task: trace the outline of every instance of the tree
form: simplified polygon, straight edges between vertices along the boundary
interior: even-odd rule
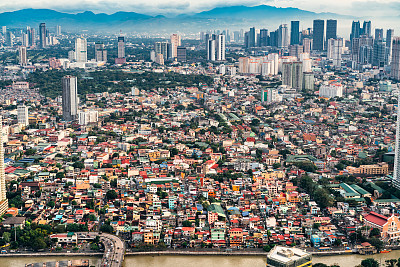
[[[385,261],[387,267],[395,267],[397,262],[397,260],[395,259],[390,259]]]
[[[274,163],[273,166],[274,169],[277,169],[281,167],[281,164],[279,163]]]
[[[370,232],[370,237],[379,237],[381,234],[379,229],[377,228],[373,228]]]
[[[183,227],[192,227],[192,223],[190,221],[186,220],[182,222]]]
[[[31,246],[34,250],[37,250],[46,248],[47,246],[46,242],[44,241],[42,237],[36,237],[32,243]]]
[[[54,208],[55,204],[55,202],[53,201],[49,201],[47,204],[48,207],[53,208]]]
[[[106,197],[107,199],[112,200],[116,199],[118,196],[117,192],[114,190],[109,190],[108,192],[107,190]]]
[[[113,229],[114,230],[112,226],[108,223],[103,224],[100,228],[100,231],[108,233],[113,233]]]
[[[75,168],[84,169],[85,167],[84,163],[80,161],[76,162],[73,164],[74,169]]]
[[[378,261],[374,260],[376,259],[370,258],[366,258],[368,259],[362,260],[361,265],[361,266],[366,267],[379,267],[379,265]]]
[[[2,236],[4,241],[7,243],[9,243],[11,240],[11,234],[8,232],[4,232]]]

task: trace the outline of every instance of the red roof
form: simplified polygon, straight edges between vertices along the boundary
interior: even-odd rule
[[[371,213],[364,217],[364,219],[372,223],[382,226],[386,223],[388,218],[386,216],[379,214],[375,212],[369,212]]]

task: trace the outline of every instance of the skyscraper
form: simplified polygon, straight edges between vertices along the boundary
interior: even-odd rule
[[[360,30],[361,32],[360,26],[360,22],[358,21],[353,21],[352,24],[352,28],[350,36],[350,38],[351,42],[354,38],[359,38],[360,36]]]
[[[107,61],[107,51],[105,47],[104,43],[100,42],[96,42],[95,45],[95,60],[99,62],[100,61]]]
[[[392,48],[392,44],[394,33],[394,29],[387,29],[386,35],[386,39],[387,57],[387,63],[390,64],[391,60]]]
[[[71,121],[76,119],[78,114],[78,106],[77,85],[77,78],[74,76],[66,76],[62,78],[62,103],[63,119],[66,121]]]
[[[290,40],[290,44],[293,45],[300,44],[300,36],[299,25],[299,21],[291,21],[291,29]]]
[[[75,43],[75,58],[76,62],[83,62],[83,63],[87,62],[87,41],[85,38],[81,37],[82,38],[76,38]]]
[[[289,44],[289,36],[287,24],[283,24],[279,26],[278,33],[278,48],[284,49],[288,48]]]
[[[395,154],[394,164],[393,181],[392,181],[394,186],[398,189],[400,189],[400,94],[398,97],[397,114],[396,133]],[[399,67],[400,61],[400,37],[395,37],[393,43],[393,50],[392,71],[393,73],[393,64],[395,53],[396,55],[396,65],[397,63],[396,70],[396,74],[397,78],[393,77],[398,80],[400,77],[400,71]],[[396,49],[397,51],[394,50]]]
[[[220,61],[224,61],[225,59],[225,35],[221,34],[220,33],[217,37],[217,41],[216,43],[217,47],[216,52],[216,60]]]
[[[125,37],[123,36],[119,36],[118,39],[118,43],[117,48],[118,46],[117,56],[118,56],[116,60],[115,58],[115,63],[118,64],[122,64],[126,63],[125,50]]]
[[[25,46],[19,46],[18,50],[19,52],[19,62],[20,66],[26,66],[27,64],[27,50]]]
[[[313,23],[313,50],[319,51],[323,51],[324,49],[324,20],[314,20]]]
[[[303,49],[304,53],[309,53],[310,55],[311,49],[311,39],[307,38],[305,38],[302,40],[303,44]]]
[[[337,20],[335,20],[329,19],[331,20],[327,20],[326,29],[326,41],[328,41],[330,39],[336,39],[337,37]]]
[[[44,23],[40,23],[39,30],[39,36],[40,34],[39,38],[40,42],[39,47],[43,49],[44,48],[47,46],[47,42],[46,37],[47,37],[46,24]]]
[[[3,137],[2,117],[0,115],[0,216],[4,214],[8,208],[8,200],[6,196],[5,172],[4,156],[3,139]]]
[[[6,46],[12,47],[14,44],[14,36],[12,32],[11,31],[7,31],[6,34]]]
[[[267,46],[268,44],[268,30],[266,29],[260,29],[260,33],[259,44],[260,47]]]
[[[31,28],[31,30],[30,28],[28,32],[29,38],[28,36],[29,40],[29,46],[35,46],[36,44],[36,38],[35,29]]]
[[[29,125],[28,108],[23,104],[19,105],[18,104],[17,110],[17,114],[18,124],[25,126]]]
[[[61,30],[61,26],[59,25],[57,25],[56,28],[56,35],[59,36],[62,34]]]
[[[341,59],[343,44],[343,40],[342,38],[336,39],[332,39],[327,40],[327,56],[328,58],[333,60],[333,65],[336,66],[341,66]]]
[[[178,47],[177,50],[177,61],[182,62],[186,62],[186,47]]]
[[[373,61],[372,63],[374,66],[383,67],[386,65],[386,45],[381,38],[377,40],[375,40],[373,47]]]
[[[390,75],[393,79],[400,80],[400,37],[393,37],[392,48],[392,54],[391,69],[391,73]],[[399,130],[400,129],[399,120],[400,116],[398,114],[397,123],[396,144],[396,157],[399,152],[400,155],[400,151],[398,151],[399,145],[397,141],[398,141],[400,133]],[[400,184],[400,166],[398,166],[399,169],[397,170],[398,174],[397,173],[397,178],[399,181],[399,186]],[[400,157],[394,162],[400,161]]]
[[[171,57],[174,58],[178,57],[177,56],[177,49],[180,45],[181,47],[181,36],[177,34],[172,34],[170,38],[170,40],[172,47],[171,46],[172,52]]]
[[[256,36],[256,31],[255,27],[251,27],[248,36],[248,47],[251,48],[256,46],[256,40],[257,34]]]
[[[383,29],[381,29],[377,28],[376,30],[375,28],[375,40],[383,40]]]
[[[367,35],[365,36],[371,37],[372,30],[371,21],[365,21],[363,22],[362,35]]]
[[[170,48],[169,50],[170,44],[167,42],[155,42],[155,55],[161,54],[163,56],[164,60],[168,60],[166,59],[170,58],[170,52],[171,54]]]
[[[210,39],[208,40],[207,51],[207,60],[214,61],[215,61],[216,42],[216,40]]]

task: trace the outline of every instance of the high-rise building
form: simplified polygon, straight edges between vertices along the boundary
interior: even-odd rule
[[[275,88],[269,88],[267,89],[263,89],[261,92],[261,102],[269,104],[271,103],[278,102],[280,99],[278,92],[279,91]]]
[[[20,66],[26,66],[27,64],[27,50],[26,46],[19,46],[18,50],[19,52],[19,62]]]
[[[327,42],[327,56],[328,58],[333,60],[333,65],[339,67],[337,66],[341,66],[341,58],[343,46],[343,39],[341,38],[337,39],[329,39]]]
[[[308,53],[309,54],[311,53],[311,49],[312,43],[311,39],[307,38],[305,38],[302,40],[303,44],[303,49],[304,53]]]
[[[71,121],[77,119],[78,111],[78,105],[77,84],[77,78],[74,76],[66,76],[62,78],[62,103],[63,119],[66,121]]]
[[[375,40],[383,40],[384,36],[383,38],[383,29],[376,28],[375,31]]]
[[[290,40],[290,44],[293,45],[300,44],[300,34],[299,25],[299,21],[291,21],[291,29]]]
[[[392,181],[394,186],[398,189],[400,189],[400,94],[398,97],[397,114],[396,133],[395,154],[394,164],[393,181]],[[400,71],[399,67],[400,63],[400,37],[395,37],[393,41],[393,49],[392,53],[393,57],[392,64],[392,75],[393,73],[393,63],[395,55],[396,53],[396,65],[397,63],[396,70],[396,74],[397,78],[393,77],[396,79],[400,79]],[[396,49],[397,51],[394,50]]]
[[[157,58],[158,53],[159,54],[161,54],[165,60],[169,59],[171,54],[171,45],[167,42],[155,42],[155,45],[154,50]]]
[[[18,124],[25,126],[29,125],[28,108],[24,105],[22,104],[17,106],[17,114]]]
[[[76,38],[75,43],[75,58],[76,62],[83,62],[83,63],[87,62],[87,41],[85,38],[81,37],[80,38]]]
[[[257,36],[255,27],[251,27],[248,36],[248,47],[251,48],[256,46],[256,38]]]
[[[324,49],[324,20],[314,20],[313,23],[313,50],[319,51],[323,51]]]
[[[61,27],[62,26],[58,25],[56,27],[56,35],[59,36],[62,34]]]
[[[260,29],[260,33],[259,44],[260,47],[267,46],[268,44],[268,30],[266,29]]]
[[[95,60],[98,62],[103,61],[107,61],[107,51],[105,47],[104,43],[100,42],[96,42],[95,45]]]
[[[367,35],[365,36],[371,37],[372,31],[371,21],[364,21],[362,31],[362,35]]]
[[[44,49],[42,48],[46,48],[47,44],[47,37],[46,24],[44,23],[40,23],[39,28],[39,48]]]
[[[392,47],[392,43],[394,34],[394,29],[387,29],[386,36],[386,40],[387,56],[387,63],[390,64],[391,60]]]
[[[172,58],[176,58],[177,56],[177,48],[181,46],[181,36],[177,34],[172,34],[170,38],[172,52],[171,55]]]
[[[35,46],[36,44],[36,37],[35,30],[36,29],[33,28],[29,29],[28,33],[29,35],[29,46]]]
[[[400,80],[400,37],[393,37],[392,48],[392,52],[391,71],[391,75],[390,73],[391,78],[398,80]],[[400,144],[397,143],[398,137],[400,135],[399,128],[399,120],[400,116],[398,115],[397,121],[398,119],[396,138],[396,155],[399,151],[398,150]],[[400,181],[400,173],[398,173],[397,176],[398,181]],[[399,165],[398,167],[399,169],[396,171],[400,172],[400,167]]]
[[[177,61],[180,62],[186,62],[186,47],[178,47],[177,50]]]
[[[337,37],[337,20],[329,19],[328,21],[327,19],[326,30],[326,39],[324,40],[328,41],[330,39],[336,39]]]
[[[27,33],[23,33],[22,36],[22,46],[29,47],[29,34]]]
[[[302,62],[293,62],[292,73],[292,88],[299,90],[302,90],[303,86],[303,66]]]
[[[353,21],[352,24],[352,28],[350,36],[350,38],[351,42],[354,38],[359,38],[360,36],[361,29],[360,26],[360,22],[358,21]]]
[[[287,49],[289,45],[289,34],[287,24],[283,24],[279,26],[278,33],[278,48],[283,49]]]
[[[125,37],[123,36],[119,36],[118,39],[118,58],[125,58]]]
[[[6,196],[6,191],[5,172],[4,154],[3,139],[3,131],[2,122],[2,118],[0,115],[0,216],[1,216],[7,211],[8,207],[8,200]]]
[[[14,36],[12,32],[11,31],[7,31],[6,34],[6,46],[12,47],[14,44]]]
[[[6,26],[2,26],[2,34],[5,35],[7,31],[7,27]]]
[[[304,74],[303,89],[308,90],[314,91],[314,86],[315,80],[313,72],[305,72]]]
[[[215,61],[216,42],[216,40],[211,39],[209,40],[208,41],[208,46],[207,44],[208,49],[207,50],[207,60],[214,61]]]
[[[216,60],[219,61],[224,61],[225,59],[225,35],[221,34],[220,33],[217,37],[217,41],[216,43],[217,47],[216,52]]]
[[[386,49],[386,45],[382,39],[377,39],[379,40],[375,40],[373,47],[373,59],[372,63],[374,66],[383,67],[386,65],[386,54],[387,56]]]

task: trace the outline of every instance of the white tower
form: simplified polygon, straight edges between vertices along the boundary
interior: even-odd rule
[[[397,120],[396,127],[396,136],[395,153],[394,166],[393,179],[393,183],[395,187],[399,189],[400,187],[400,160],[399,156],[400,152],[400,94],[398,97]]]
[[[5,174],[4,153],[3,144],[3,131],[2,122],[2,118],[0,115],[0,216],[4,214],[7,210],[8,208],[8,200],[6,197],[6,193]]]

